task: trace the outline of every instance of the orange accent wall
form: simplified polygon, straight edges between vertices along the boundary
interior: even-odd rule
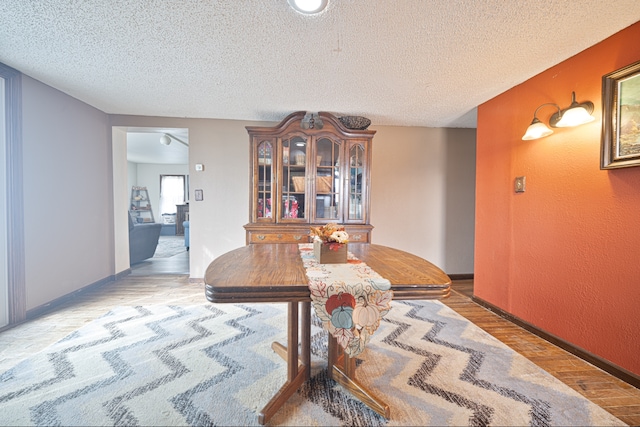
[[[602,117],[602,76],[613,71],[640,60],[640,21],[616,34],[483,104],[478,107],[474,294],[478,297],[533,325],[636,375],[640,374],[640,166],[615,170],[599,170]],[[532,119],[535,109],[543,103],[552,102],[565,109],[570,103],[573,90],[579,103],[590,99],[595,105],[594,122],[574,128],[555,129],[554,134],[538,140],[522,142],[521,138]],[[514,193],[515,176],[526,176],[526,192]],[[543,107],[537,116],[545,123],[556,110],[552,107]]]

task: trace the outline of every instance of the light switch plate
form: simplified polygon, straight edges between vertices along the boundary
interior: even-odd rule
[[[204,165],[202,164],[195,164],[195,170],[198,171],[203,171],[204,169]]]
[[[526,181],[526,177],[525,176],[515,177],[515,182],[514,187],[516,193],[520,193],[525,192]]]
[[[195,191],[194,189],[194,194],[196,202],[197,201],[203,201],[203,190],[201,189],[196,189]]]

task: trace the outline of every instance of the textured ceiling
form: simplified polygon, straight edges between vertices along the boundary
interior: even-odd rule
[[[291,9],[286,0],[4,0],[0,1],[0,61],[108,113],[182,117],[278,121],[297,109],[369,116],[374,125],[446,127],[475,127],[475,107],[491,98],[640,20],[639,0],[330,0],[326,11],[315,16],[304,16]]]

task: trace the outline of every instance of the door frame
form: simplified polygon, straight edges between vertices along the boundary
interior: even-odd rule
[[[129,263],[129,252],[128,215],[129,199],[131,190],[128,184],[128,177],[129,173],[127,156],[128,148],[128,132],[146,132],[159,135],[179,129],[188,129],[188,127],[170,127],[146,126],[127,124],[129,125],[111,125],[112,154],[113,196],[115,267],[116,277],[131,273],[131,267]],[[177,141],[189,148],[188,144],[172,136]],[[186,174],[185,180],[189,180],[189,174]],[[190,260],[188,269],[191,270]],[[156,221],[161,220],[156,217]]]
[[[24,223],[23,174],[22,137],[22,75],[19,71],[0,63],[0,76],[5,79],[5,143],[4,150],[5,156],[6,188],[6,231],[7,255],[6,260],[7,272],[6,276],[8,301],[8,323],[4,328],[21,322],[26,319],[26,293],[25,270]]]

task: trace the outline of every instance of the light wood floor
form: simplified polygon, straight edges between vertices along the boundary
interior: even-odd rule
[[[187,274],[169,274],[167,264],[171,262],[165,260],[160,268],[161,274],[153,274],[153,265],[147,265],[133,274],[105,285],[97,290],[85,292],[66,304],[45,315],[0,333],[0,374],[21,360],[57,341],[69,333],[119,305],[182,304],[199,304],[206,303],[202,284],[190,283]],[[473,281],[454,281],[452,296],[442,302],[450,307],[587,398],[630,425],[640,425],[640,390],[616,378],[501,318],[471,301]],[[174,259],[175,269],[184,268],[184,254],[182,260]]]

